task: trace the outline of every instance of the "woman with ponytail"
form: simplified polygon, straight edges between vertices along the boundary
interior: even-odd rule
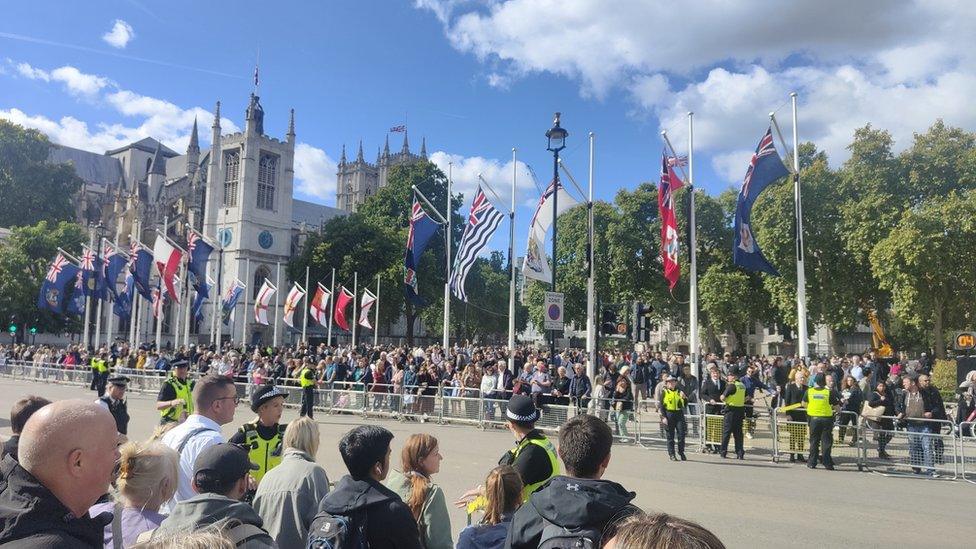
[[[443,490],[431,481],[431,477],[439,472],[442,458],[436,438],[428,434],[412,434],[406,441],[401,454],[402,472],[391,471],[385,482],[386,486],[397,493],[409,508],[418,524],[422,546],[426,549],[449,549],[453,547],[449,514]]]
[[[158,528],[165,517],[158,512],[161,505],[174,496],[178,481],[178,455],[174,450],[158,442],[129,442],[120,448],[119,472],[113,501],[97,504],[91,508],[89,513],[92,517],[107,511],[114,513],[114,521],[105,527],[104,545],[106,549],[117,547],[128,547],[135,543],[141,533]]]
[[[517,471],[509,465],[502,465],[490,470],[485,483],[484,494],[486,499],[485,514],[480,524],[467,526],[459,535],[457,549],[499,549],[504,547],[506,538],[513,514],[522,503],[523,483]]]

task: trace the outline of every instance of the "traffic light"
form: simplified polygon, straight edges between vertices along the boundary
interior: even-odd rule
[[[616,334],[617,318],[617,313],[611,308],[604,308],[601,313],[601,323],[600,330],[602,335],[608,336]]]
[[[31,335],[36,335],[37,331],[37,328],[32,326],[29,331]]]
[[[635,342],[646,342],[650,340],[650,331],[649,329],[651,321],[650,316],[653,311],[653,307],[639,302],[635,302],[633,308],[633,316],[634,320],[631,331],[631,339]]]
[[[9,318],[9,325],[8,330],[11,335],[15,334],[17,330],[16,320],[16,316],[12,314]]]

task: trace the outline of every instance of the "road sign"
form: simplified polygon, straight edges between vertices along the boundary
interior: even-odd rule
[[[544,328],[547,330],[562,330],[564,326],[563,314],[564,294],[559,292],[549,292],[545,292],[544,311]]]

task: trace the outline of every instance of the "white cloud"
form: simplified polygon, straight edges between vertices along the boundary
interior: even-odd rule
[[[123,89],[106,77],[84,73],[72,66],[63,66],[50,71],[7,60],[9,66],[15,68],[18,75],[38,81],[62,83],[69,94],[82,97],[86,100],[107,105],[124,117],[133,119],[134,123],[118,123],[96,122],[92,126],[71,116],[54,119],[38,114],[28,114],[16,108],[0,111],[0,117],[25,126],[35,128],[45,133],[53,142],[82,149],[99,152],[115,148],[151,136],[177,151],[185,150],[195,118],[204,122],[212,120],[213,114],[200,106],[186,109],[164,100],[146,96]],[[231,120],[221,118],[221,126],[226,133],[240,130]],[[208,136],[205,132],[199,136],[204,142]]]
[[[127,45],[135,36],[134,30],[130,24],[125,21],[120,19],[116,19],[113,24],[112,28],[102,36],[103,41],[115,48],[124,49]]]
[[[295,179],[295,192],[307,196],[316,198],[329,205],[334,204],[337,178],[337,163],[322,150],[306,143],[297,143],[295,149],[294,167]]]
[[[442,151],[437,151],[429,156],[430,161],[448,175],[449,167],[452,174],[452,193],[464,195],[465,205],[469,204],[480,182],[478,178],[479,173],[498,195],[498,198],[487,189],[485,191],[492,202],[500,211],[508,212],[511,205],[513,166],[512,160],[504,161],[477,156],[467,157]],[[536,192],[530,171],[524,162],[516,161],[516,202],[520,203]],[[463,205],[462,212],[467,207]]]

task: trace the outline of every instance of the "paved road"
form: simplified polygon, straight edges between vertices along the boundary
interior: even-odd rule
[[[749,458],[743,462],[690,453],[688,463],[671,463],[662,449],[615,448],[607,477],[638,493],[635,503],[647,511],[662,511],[697,520],[715,532],[730,548],[781,547],[973,547],[976,539],[976,516],[973,512],[976,486],[965,482],[893,478],[850,470],[825,471]],[[482,482],[487,471],[496,464],[500,455],[512,445],[512,436],[501,429],[482,431],[470,426],[447,426],[369,419],[390,429],[394,434],[394,462],[398,468],[400,444],[412,432],[426,431],[438,437],[445,460],[435,481],[443,487],[449,499]],[[317,457],[333,481],[345,472],[336,444],[341,435],[363,420],[357,416],[319,414],[323,442]],[[32,393],[55,399],[95,397],[91,391],[76,387],[10,380],[0,378],[0,411],[8,410],[19,397]],[[152,395],[132,394],[129,399],[131,438],[148,438],[157,421]],[[466,520],[461,510],[452,509],[451,518],[455,536]],[[243,403],[238,409],[234,426],[252,419],[253,415]],[[0,419],[0,435],[10,435],[8,417]],[[285,421],[297,417],[296,409],[285,411]],[[223,431],[228,437],[236,427],[229,424]]]

